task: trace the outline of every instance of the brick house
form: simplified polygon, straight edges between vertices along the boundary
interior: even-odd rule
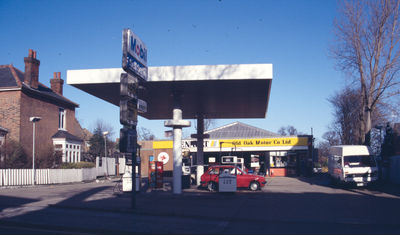
[[[20,143],[23,147],[28,157],[32,157],[32,139],[33,125],[29,118],[34,116],[41,117],[40,121],[36,123],[36,131],[35,138],[36,142],[35,151],[36,156],[52,146],[58,151],[62,151],[62,162],[79,162],[81,158],[81,154],[83,142],[83,136],[82,129],[75,116],[75,108],[80,106],[63,96],[63,81],[59,72],[54,72],[54,77],[50,80],[51,89],[39,82],[39,68],[40,62],[36,57],[36,51],[29,50],[29,56],[24,58],[25,66],[25,73],[10,65],[0,65],[0,127],[8,132],[6,138],[15,140]]]

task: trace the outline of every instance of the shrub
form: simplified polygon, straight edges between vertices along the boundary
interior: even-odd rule
[[[35,160],[35,164],[39,170],[40,169],[56,168],[61,164],[62,158],[62,152],[54,150],[54,146],[50,144],[51,145],[44,146],[40,146],[42,147],[38,148],[38,152]]]
[[[87,168],[91,168],[95,167],[95,163],[91,162],[80,162],[76,163],[62,163],[59,168],[62,169],[76,169]]]
[[[7,145],[2,148],[5,148],[5,155],[4,168],[19,169],[27,168],[32,167],[32,159],[28,158],[22,146],[19,142],[12,140],[12,139],[8,141]]]

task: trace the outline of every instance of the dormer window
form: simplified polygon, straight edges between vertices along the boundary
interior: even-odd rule
[[[59,108],[59,126],[58,128],[62,130],[65,130],[65,109],[63,108]]]

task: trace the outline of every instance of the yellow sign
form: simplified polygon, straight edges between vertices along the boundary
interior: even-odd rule
[[[286,146],[308,146],[308,137],[284,137],[282,138],[271,138],[249,139],[228,139],[212,140],[208,140],[212,144],[205,144],[204,148],[218,148],[223,147],[221,148],[232,147],[263,147]],[[173,141],[153,141],[153,149],[173,149]],[[183,141],[183,145],[187,142]],[[194,146],[189,146],[196,148],[195,144]],[[187,145],[182,147],[188,147]]]
[[[252,139],[235,139],[219,140],[219,145],[223,147],[260,147],[281,146],[307,146],[308,141],[308,137],[288,137],[284,138],[274,138]]]
[[[173,141],[167,140],[169,141],[153,141],[153,149],[172,149],[173,147]]]

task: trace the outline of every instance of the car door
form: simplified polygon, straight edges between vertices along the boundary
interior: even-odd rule
[[[218,181],[218,176],[220,172],[220,169],[217,167],[213,167],[209,172],[210,179],[209,181],[219,182]]]
[[[252,176],[248,174],[241,170],[242,169],[237,168],[237,187],[244,188],[250,187],[249,186],[249,185],[252,179]]]

